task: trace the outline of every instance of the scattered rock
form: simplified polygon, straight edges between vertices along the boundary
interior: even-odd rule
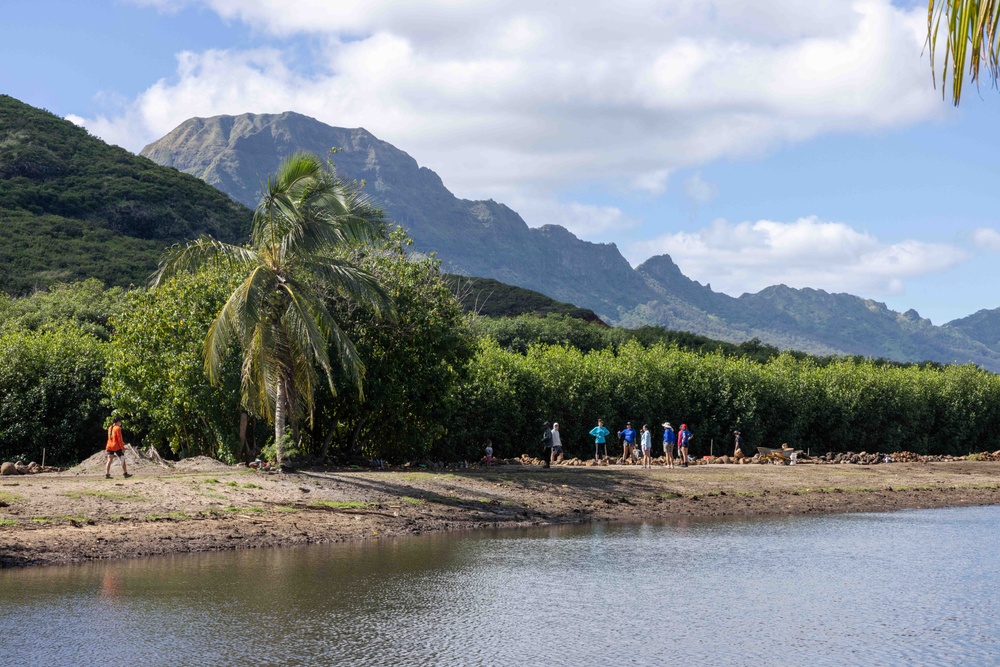
[[[3,462],[0,466],[0,475],[8,476],[18,474],[14,463],[10,462]]]

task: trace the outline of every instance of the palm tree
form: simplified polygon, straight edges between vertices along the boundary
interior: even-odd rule
[[[980,67],[984,67],[995,87],[1000,77],[1000,43],[998,29],[1000,22],[1000,0],[928,0],[928,31],[927,42],[936,85],[935,51],[938,41],[940,28],[944,25],[943,45],[945,49],[944,62],[941,68],[942,96],[946,96],[946,85],[950,74],[954,106],[959,105],[966,68],[972,82],[978,86],[980,78]]]
[[[364,366],[351,340],[345,335],[327,309],[321,293],[321,285],[371,306],[377,314],[391,314],[394,308],[374,277],[334,255],[342,246],[372,241],[382,234],[381,218],[357,191],[335,178],[316,155],[302,153],[289,157],[268,180],[254,215],[250,246],[233,246],[205,236],[169,253],[152,279],[154,286],[179,271],[194,271],[209,265],[221,265],[243,279],[210,326],[204,345],[205,370],[211,384],[218,383],[229,347],[238,341],[242,352],[241,388],[243,404],[251,413],[274,421],[276,460],[280,467],[284,460],[283,442],[286,421],[290,419],[294,430],[301,412],[313,413],[315,391],[321,368],[331,389],[335,393],[331,355],[332,351],[361,394]]]

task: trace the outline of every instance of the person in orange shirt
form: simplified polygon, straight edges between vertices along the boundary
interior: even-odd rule
[[[121,417],[116,417],[108,430],[108,437],[106,447],[107,458],[106,462],[105,477],[110,480],[111,476],[110,471],[114,456],[118,456],[120,460],[123,472],[123,476],[126,478],[132,477],[127,471],[125,455],[125,445],[121,431]]]

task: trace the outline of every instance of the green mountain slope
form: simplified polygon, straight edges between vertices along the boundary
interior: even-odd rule
[[[250,211],[201,181],[100,141],[70,122],[0,94],[0,225],[6,242],[0,245],[0,289],[17,295],[57,282],[97,277],[109,285],[142,284],[148,279],[165,247],[206,233],[231,242],[243,238],[249,230]]]
[[[1000,308],[988,310],[981,310],[964,318],[954,320],[946,324],[945,328],[954,330],[993,349],[1000,349]]]

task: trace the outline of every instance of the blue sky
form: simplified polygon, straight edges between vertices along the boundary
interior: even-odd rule
[[[513,207],[532,225],[556,223],[591,241],[614,242],[634,265],[655,254],[669,253],[687,275],[733,295],[778,283],[847,292],[884,302],[898,311],[914,308],[937,324],[998,305],[1000,225],[994,180],[1000,169],[995,123],[1000,94],[988,86],[953,109],[933,88],[921,34],[925,9],[915,2],[820,0],[632,0],[608,12],[606,3],[560,0],[544,3],[491,0],[432,0],[417,3],[392,0],[304,0],[291,6],[279,0],[137,0],[133,2],[42,0],[5,2],[2,92],[81,123],[96,135],[135,151],[191,116],[295,110],[336,126],[364,126],[438,173],[459,197],[496,199]]]

